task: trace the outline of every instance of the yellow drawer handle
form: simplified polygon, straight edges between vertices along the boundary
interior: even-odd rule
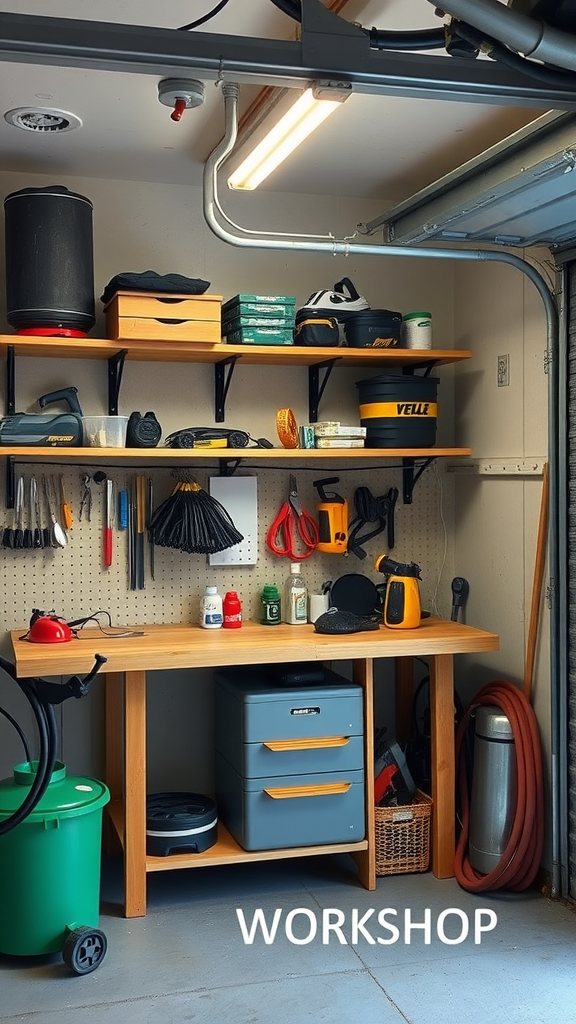
[[[317,796],[342,794],[348,792],[352,784],[348,782],[342,782],[338,783],[331,783],[290,787],[266,788],[262,791],[274,799],[284,799]]]
[[[292,751],[309,749],[332,748],[344,746],[350,742],[350,737],[338,736],[326,737],[306,738],[291,740],[263,741],[263,745],[272,751]]]

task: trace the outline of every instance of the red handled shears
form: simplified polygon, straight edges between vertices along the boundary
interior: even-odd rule
[[[317,525],[313,518],[304,510],[299,499],[296,478],[290,475],[288,500],[282,505],[278,515],[270,527],[267,536],[267,546],[270,551],[279,556],[287,556],[293,561],[301,561],[311,556],[316,548],[319,540],[319,534]],[[303,548],[304,552],[296,552],[294,545],[296,539]]]

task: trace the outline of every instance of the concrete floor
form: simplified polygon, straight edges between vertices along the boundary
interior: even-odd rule
[[[120,863],[106,862],[103,873],[101,927],[108,937],[108,953],[96,971],[85,976],[71,975],[59,956],[23,959],[0,954],[0,1019],[27,1024],[267,1024],[302,1024],[306,1022],[403,1024],[576,1024],[576,913],[569,907],[535,893],[471,896],[452,880],[438,881],[430,874],[381,877],[373,894],[358,886],[348,857],[314,857],[290,861],[160,873],[149,877],[148,916],[129,920],[122,917]],[[278,925],[275,941],[265,942],[260,928],[251,943],[244,940],[236,909],[242,910],[248,931],[256,911],[261,910],[269,928],[276,914]],[[430,922],[430,935],[421,928],[406,929],[405,911],[411,924]],[[496,926],[474,936],[475,918],[480,927]],[[336,926],[322,936],[323,922]],[[389,912],[379,925],[378,914],[388,907]]]

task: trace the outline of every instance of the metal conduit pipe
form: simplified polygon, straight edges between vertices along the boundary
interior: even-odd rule
[[[203,211],[206,222],[214,234],[224,242],[239,247],[318,252],[347,256],[351,254],[387,257],[461,260],[504,263],[517,269],[529,279],[537,290],[544,305],[546,320],[547,348],[550,370],[548,374],[548,442],[551,504],[550,513],[550,574],[552,580],[558,579],[558,397],[557,378],[558,356],[558,318],[556,305],[547,283],[538,270],[525,260],[509,252],[492,250],[405,246],[356,242],[346,238],[339,240],[329,235],[295,235],[287,233],[269,233],[242,228],[229,219],[221,205],[218,194],[218,171],[233,149],[237,138],[239,88],[237,84],[224,82],[222,86],[225,110],[225,136],[208,157],[203,174]],[[561,896],[558,817],[559,797],[558,760],[559,730],[558,696],[559,692],[557,636],[552,627],[550,643],[551,709],[552,733],[552,853],[553,857],[552,896]],[[552,587],[552,622],[557,615],[556,594]]]
[[[509,9],[497,0],[446,0],[442,5],[442,11],[461,20],[486,33],[520,53],[552,65],[570,70],[576,70],[576,37],[570,34],[554,28],[539,20]],[[436,6],[435,0],[428,1]]]

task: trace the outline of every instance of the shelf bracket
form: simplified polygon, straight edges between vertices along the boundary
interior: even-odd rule
[[[5,415],[9,416],[15,414],[15,350],[14,345],[8,344],[6,352],[6,372],[5,383],[6,387],[5,398]],[[5,492],[6,498],[6,509],[13,509],[15,504],[15,460],[14,456],[8,456],[6,462]]]
[[[219,461],[219,470],[220,476],[227,477],[232,477],[238,468],[242,461],[242,458],[221,458]]]
[[[402,366],[402,375],[413,375],[416,370],[424,369],[423,377],[429,376],[433,369],[438,364],[438,360],[432,359],[418,363]]]
[[[415,472],[415,459],[407,457],[402,459],[403,487],[403,504],[412,504],[413,490],[416,483],[427,467],[435,460],[435,456],[431,456],[423,462]]]
[[[15,503],[15,456],[8,456],[6,462],[6,478],[5,482],[6,500],[6,509],[14,509]]]
[[[309,422],[313,423],[318,421],[318,414],[319,404],[332,370],[335,364],[342,357],[334,357],[334,358],[309,366]],[[321,381],[320,379],[320,371],[322,368],[326,371]]]
[[[108,415],[113,416],[118,415],[118,408],[120,388],[125,358],[127,354],[127,349],[122,349],[113,356],[108,359]]]
[[[239,358],[238,353],[215,363],[215,422],[224,422],[225,418],[225,403],[236,362]]]
[[[7,345],[6,368],[6,392],[5,396],[6,410],[6,415],[13,415],[15,412],[15,350],[14,345]]]

